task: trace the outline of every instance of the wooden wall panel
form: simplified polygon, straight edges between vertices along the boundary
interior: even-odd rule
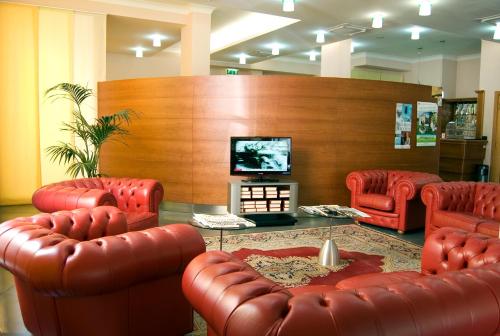
[[[130,126],[131,135],[125,139],[129,146],[112,143],[105,146],[101,155],[103,171],[110,175],[158,178],[164,184],[166,200],[199,204],[226,204],[227,183],[229,179],[229,137],[234,136],[292,136],[292,178],[299,182],[299,204],[348,203],[349,195],[345,185],[345,177],[352,170],[377,168],[417,170],[437,173],[438,167],[438,147],[416,147],[416,101],[432,101],[430,86],[350,79],[284,76],[212,76],[207,77],[175,77],[104,82],[99,84],[99,114],[107,114],[126,107],[136,110],[140,115]],[[410,150],[394,150],[395,106],[398,102],[413,103],[412,146]]]

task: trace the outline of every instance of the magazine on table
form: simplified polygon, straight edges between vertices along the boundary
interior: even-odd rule
[[[351,208],[346,206],[332,205],[318,205],[316,206],[301,206],[298,208],[309,214],[327,217],[352,218],[360,218],[358,217],[366,218],[371,216],[357,209]]]
[[[217,229],[238,229],[245,228],[254,227],[257,225],[251,221],[237,216],[232,214],[213,215],[201,214],[197,214],[193,214],[192,223],[194,225],[202,228]]]

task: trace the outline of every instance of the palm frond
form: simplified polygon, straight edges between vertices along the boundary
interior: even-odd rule
[[[45,93],[46,97],[53,100],[64,99],[70,100],[75,106],[72,111],[73,121],[69,122],[63,122],[60,130],[71,133],[82,140],[84,148],[79,148],[72,144],[61,143],[48,147],[46,150],[51,160],[68,165],[67,171],[72,177],[76,177],[80,174],[87,177],[91,177],[102,176],[99,172],[99,155],[101,146],[105,141],[110,140],[115,136],[122,136],[129,133],[123,126],[129,124],[132,117],[137,115],[133,110],[125,109],[110,115],[102,116],[96,119],[94,123],[89,123],[82,114],[81,107],[82,103],[88,98],[93,95],[93,90],[77,84],[67,83],[60,83],[48,89]]]
[[[83,86],[78,84],[66,83],[60,83],[44,91],[46,96],[54,100],[61,99],[68,99],[73,102],[79,107],[80,107],[84,100],[93,95],[92,89]]]

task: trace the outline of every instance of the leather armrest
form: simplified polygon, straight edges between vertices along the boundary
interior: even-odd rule
[[[500,239],[487,236],[482,234],[469,232],[454,228],[446,227],[439,229],[433,233],[426,239],[422,253],[422,273],[427,274],[435,274],[447,271],[458,270],[468,268],[476,268],[484,265],[500,263]]]
[[[43,212],[53,212],[61,210],[71,210],[81,208],[92,208],[105,205],[117,206],[117,202],[114,196],[110,193],[104,190],[98,189],[80,188],[62,185],[48,185],[37,190],[32,197],[32,203],[37,209]]]
[[[432,183],[441,182],[442,180],[439,176],[432,174],[428,174],[420,173],[413,175],[408,175],[399,179],[396,183],[395,188],[395,199],[402,198],[406,200],[410,200],[414,198],[419,196],[422,188],[427,184]]]
[[[81,242],[32,224],[22,225],[0,229],[0,254],[5,258],[0,260],[1,264],[15,275],[21,277],[39,291],[63,296],[84,295],[97,295],[118,290],[141,283],[175,274],[181,274],[189,261],[197,255],[205,251],[205,245],[202,237],[195,228],[184,224],[176,224],[118,235],[105,237]]]
[[[247,264],[226,252],[220,251],[210,251],[197,257],[189,264],[184,273],[182,281],[183,292],[193,306],[204,318],[217,335],[231,334],[226,328],[235,328],[234,332],[239,329],[239,335],[265,335],[286,312],[288,299],[292,296],[290,292],[270,280],[266,279],[254,270]],[[246,310],[251,310],[251,318],[245,322],[237,318],[231,319]],[[250,329],[244,327],[241,323],[248,323],[252,324]]]

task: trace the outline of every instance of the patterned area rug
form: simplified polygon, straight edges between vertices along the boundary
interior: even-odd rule
[[[286,287],[292,287],[317,284],[333,284],[345,278],[358,274],[374,272],[385,272],[405,270],[420,271],[421,247],[411,243],[377,231],[354,224],[332,226],[332,237],[340,250],[342,261],[339,266],[331,268],[323,267],[318,264],[319,249],[329,237],[329,227],[299,229],[247,234],[230,234],[224,231],[223,242],[223,250],[232,253],[249,264],[264,276]],[[195,313],[196,331],[190,335],[205,335],[206,326],[201,318]],[[215,237],[204,237],[208,250],[219,250],[219,236]]]

